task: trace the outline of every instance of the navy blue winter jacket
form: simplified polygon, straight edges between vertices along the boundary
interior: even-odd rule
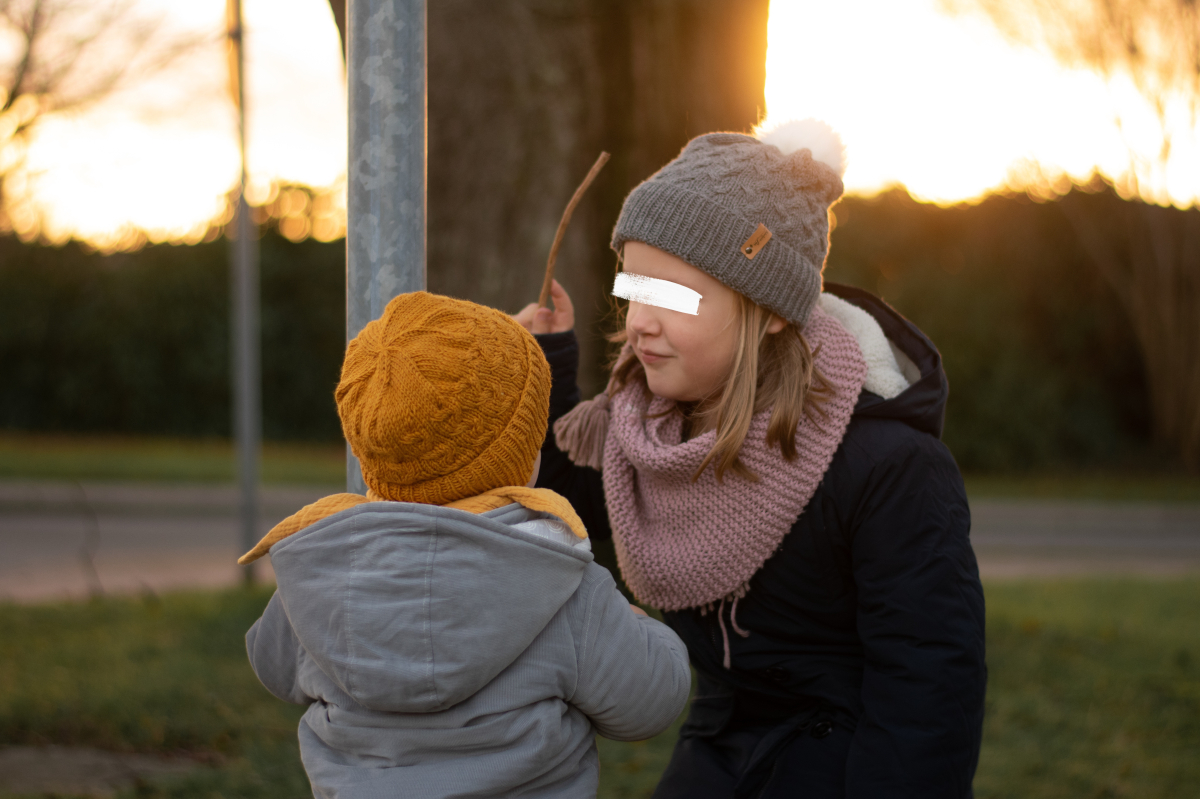
[[[878,298],[857,289],[827,283],[825,289],[868,311],[920,370],[920,379],[891,401],[863,390],[843,441],[815,494],[778,549],[751,580],[749,593],[738,603],[736,622],[750,636],[733,635],[728,603],[723,616],[731,647],[731,669],[723,668],[723,641],[716,614],[689,610],[664,613],[665,620],[684,640],[699,681],[688,719],[656,797],[853,797],[857,799],[968,797],[979,754],[986,676],[984,653],[984,599],[969,535],[970,518],[961,476],[950,453],[940,440],[948,387],[938,351],[918,329]],[[538,485],[555,489],[571,501],[596,541],[611,536],[600,472],[573,464],[558,450],[551,430],[546,440]],[[576,383],[578,348],[573,332],[538,336],[552,369],[551,424],[581,400]]]

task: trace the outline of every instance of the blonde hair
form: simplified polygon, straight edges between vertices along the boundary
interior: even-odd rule
[[[686,423],[716,430],[716,442],[691,479],[697,480],[710,463],[714,464],[718,483],[728,470],[755,483],[759,476],[741,461],[739,454],[750,428],[753,416],[770,407],[771,411],[766,438],[767,447],[778,445],[784,458],[790,462],[797,457],[796,432],[802,416],[825,415],[821,405],[831,395],[830,387],[814,364],[814,354],[799,327],[789,321],[778,333],[767,333],[773,314],[739,293],[735,324],[738,340],[730,373],[715,401],[699,412],[678,403],[667,412],[682,412]],[[608,392],[610,397],[632,382],[639,382],[648,399],[651,395],[644,369],[635,356],[621,357],[619,352],[612,368],[613,379]],[[620,308],[616,315],[621,324],[617,331],[608,337],[611,342],[624,344],[627,338],[624,323],[626,308]]]

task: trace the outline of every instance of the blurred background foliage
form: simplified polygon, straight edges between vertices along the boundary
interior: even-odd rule
[[[580,380],[587,395],[602,388],[608,291],[615,263],[607,238],[626,192],[673,156],[692,136],[714,130],[748,130],[763,114],[768,0],[504,0],[444,0],[429,8],[428,288],[513,312],[537,296],[543,263],[562,207],[600,149],[614,156],[577,212],[560,256],[559,276],[576,302],[584,365]],[[1137,254],[1175,243],[1171,236],[1119,236],[1145,210],[1156,228],[1179,227],[1180,258],[1200,232],[1197,212],[1151,206],[1097,184],[1035,199],[995,194],[979,203],[943,207],[915,202],[900,188],[872,198],[848,197],[838,204],[827,278],[876,291],[924,329],[943,351],[951,388],[945,438],[963,467],[976,473],[1083,467],[1122,470],[1178,464],[1190,449],[1177,441],[1199,439],[1189,420],[1192,357],[1174,342],[1193,321],[1183,317],[1174,338],[1158,336],[1124,267],[1139,275],[1163,271]],[[160,244],[106,256],[72,243],[0,237],[0,430],[224,438],[230,431],[228,253],[221,236],[227,213],[191,246]],[[255,219],[261,226],[264,432],[271,441],[337,442],[340,434],[332,398],[344,345],[344,256],[333,193],[281,185],[256,204]],[[1159,286],[1193,318],[1187,279]],[[1102,240],[1081,233],[1081,218],[1089,229],[1113,234]],[[1183,360],[1146,356],[1179,351]],[[1097,263],[1097,249],[1118,265]]]
[[[0,242],[0,367],[9,370],[0,399],[0,427],[16,430],[186,436],[228,436],[230,432],[230,353],[228,251],[224,242],[190,246],[154,245],[133,253],[99,255],[72,243],[60,248],[21,244],[10,238]],[[315,242],[292,243],[272,232],[261,240],[264,431],[269,440],[334,440],[341,435],[332,395],[344,349],[344,245]]]
[[[1056,203],[996,195],[976,205],[941,207],[916,202],[900,189],[872,198],[846,198],[834,208],[837,220],[826,278],[875,291],[926,331],[943,352],[951,386],[945,438],[963,467],[977,472],[1082,466],[1124,469],[1162,460],[1153,443],[1145,379],[1135,338],[1114,292],[1090,263]],[[132,253],[100,255],[71,244],[58,248],[0,240],[0,372],[7,376],[0,397],[0,429],[175,436],[229,435],[229,361],[227,248],[221,243],[186,246],[157,245]],[[344,249],[341,243],[292,242],[271,229],[261,238],[265,436],[276,441],[337,441],[340,433],[332,398],[344,345]],[[474,298],[457,278],[430,267],[430,290]],[[603,352],[593,347],[584,383],[601,385]],[[1102,192],[1087,199],[1094,204],[1125,202]],[[605,306],[601,296],[576,296],[578,303]],[[567,275],[579,265],[562,264]]]
[[[872,199],[846,199],[834,209],[838,220],[825,278],[873,290],[921,327],[940,348],[951,387],[944,438],[963,468],[986,471],[1083,466],[1133,467],[1161,457],[1153,443],[1146,384],[1136,339],[1114,293],[1086,257],[1057,203],[1037,203],[1023,196],[992,196],[977,205],[942,207],[915,202],[900,190]],[[1109,193],[1092,198],[1115,208],[1123,202]]]

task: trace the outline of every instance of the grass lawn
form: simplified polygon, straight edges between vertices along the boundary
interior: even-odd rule
[[[984,744],[976,785],[979,799],[1077,797],[1178,797],[1195,794],[1200,771],[1200,630],[1194,611],[1200,604],[1200,577],[1165,581],[1103,579],[988,583],[987,588],[990,682]],[[311,796],[298,759],[295,730],[301,710],[277,701],[258,685],[245,659],[241,636],[266,603],[268,590],[172,594],[159,598],[115,598],[85,603],[35,606],[0,605],[0,745],[55,743],[202,756],[211,764],[186,777],[142,787],[124,797],[232,797],[284,799]],[[675,730],[636,745],[601,741],[602,775],[600,797],[648,797],[669,755]]]
[[[234,454],[231,442],[218,439],[177,439],[95,436],[41,435],[0,432],[0,478],[43,479],[72,479],[183,482],[231,482],[234,478]],[[268,443],[263,448],[261,466],[262,481],[269,484],[343,484],[345,480],[345,450],[342,445]]]
[[[1092,579],[987,583],[989,685],[983,749],[975,786],[978,799],[1006,797],[1030,799],[1197,796],[1200,775],[1200,628],[1195,610],[1200,606],[1200,577],[1177,580]]]

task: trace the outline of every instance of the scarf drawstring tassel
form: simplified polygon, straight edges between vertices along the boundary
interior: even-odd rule
[[[723,611],[725,600],[723,598],[717,610],[718,621],[722,636],[724,652],[723,665],[726,670],[731,670],[731,653],[728,635],[723,618]]]
[[[731,670],[731,653],[730,642],[723,616],[723,609],[726,601],[723,597],[717,609],[718,623],[721,631],[723,644],[723,665],[726,670]],[[744,638],[749,636],[750,632],[739,627],[736,621],[736,611],[739,597],[734,597],[731,606],[730,621],[735,633]]]
[[[750,632],[739,627],[736,620],[736,614],[738,602],[741,597],[735,596],[732,603],[730,618],[731,624],[735,632],[740,636],[744,638],[749,637]]]

